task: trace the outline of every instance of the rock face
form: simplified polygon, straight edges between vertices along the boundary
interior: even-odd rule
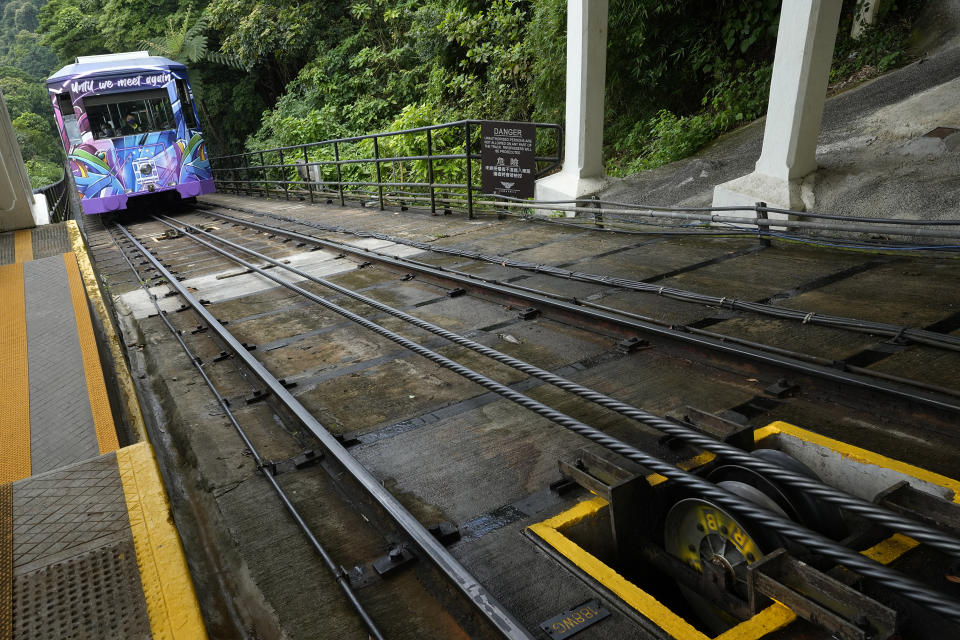
[[[941,220],[960,217],[960,190],[955,179],[960,172],[960,134],[951,130],[960,127],[960,0],[931,1],[918,23],[915,51],[930,56],[827,100],[817,150],[818,171],[803,180],[800,196],[806,209],[855,216]],[[651,171],[612,181],[601,197],[605,199],[654,205],[709,206],[714,186],[752,172],[760,151],[764,129],[761,119],[725,136],[695,156]]]

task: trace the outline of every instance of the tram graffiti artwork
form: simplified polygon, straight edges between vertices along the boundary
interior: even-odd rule
[[[62,68],[46,81],[56,120],[85,215],[126,209],[130,197],[154,194],[178,195],[182,200],[214,191],[211,171],[185,65],[142,51],[111,55],[79,57],[76,63]]]

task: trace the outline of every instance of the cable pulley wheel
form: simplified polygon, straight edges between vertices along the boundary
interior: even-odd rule
[[[842,510],[836,505],[819,499],[784,483],[776,483],[798,511],[798,522],[835,540],[840,540],[849,533]],[[819,476],[811,469],[803,463],[786,453],[776,449],[755,449],[751,455],[771,464],[777,465],[789,471],[816,480],[820,480]]]
[[[709,563],[721,573],[728,589],[742,598],[746,598],[746,575],[748,565],[763,557],[763,550],[751,532],[727,511],[709,501],[699,498],[688,498],[679,501],[671,508],[666,517],[664,535],[664,550],[702,574],[705,563]],[[738,620],[695,591],[682,585],[677,585],[692,609],[712,632],[719,633],[736,624]],[[744,487],[752,496],[763,500],[762,506],[784,513],[758,490],[731,480],[724,488],[737,495]]]

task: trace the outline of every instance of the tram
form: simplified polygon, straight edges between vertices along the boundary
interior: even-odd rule
[[[141,51],[124,53],[81,57],[53,74],[46,82],[62,142],[66,151],[84,214],[99,214],[127,209],[130,198],[170,196],[186,199],[214,191],[214,183],[185,65]]]

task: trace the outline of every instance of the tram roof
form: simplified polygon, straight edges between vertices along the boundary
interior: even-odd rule
[[[130,53],[80,57],[77,62],[65,66],[52,74],[47,80],[47,85],[80,77],[112,74],[130,71],[173,70],[186,70],[186,65],[160,56],[151,56],[144,52],[130,52]]]

